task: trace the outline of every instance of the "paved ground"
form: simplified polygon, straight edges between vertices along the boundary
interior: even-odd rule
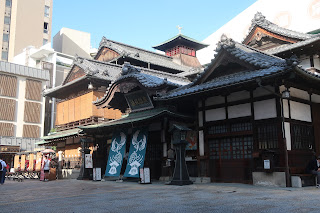
[[[320,190],[313,187],[306,187],[298,189],[292,188],[280,188],[260,187],[242,184],[219,184],[215,183],[207,184],[195,184],[187,186],[171,186],[160,183],[154,183],[146,185],[142,185],[135,182],[127,182],[117,183],[112,181],[101,182],[70,180],[61,180],[46,182],[42,182],[35,180],[27,180],[22,182],[10,181],[6,181],[5,185],[0,185],[0,213],[11,212],[80,212],[129,212],[197,212],[266,212],[320,212]]]

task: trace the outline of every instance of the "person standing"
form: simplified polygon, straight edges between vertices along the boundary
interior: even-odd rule
[[[2,158],[1,156],[0,158],[1,169],[0,172],[0,184],[3,185],[5,181],[5,176],[7,171],[6,166],[7,168],[7,165],[3,159]]]
[[[308,173],[312,174],[317,175],[317,183],[316,187],[319,188],[320,188],[320,155],[315,159],[311,160],[308,164],[306,169],[307,173]]]
[[[48,181],[48,179],[50,168],[50,159],[49,161],[48,156],[45,156],[44,163],[44,168],[43,166],[44,172],[44,181]]]

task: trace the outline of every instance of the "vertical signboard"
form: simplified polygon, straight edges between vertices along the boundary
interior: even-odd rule
[[[144,128],[140,129],[135,129],[133,132],[132,141],[131,139],[129,154],[128,160],[124,176],[127,177],[135,177],[139,178],[139,168],[143,168],[147,143],[148,132],[147,128]]]
[[[111,146],[109,153],[108,161],[106,169],[105,176],[120,176],[120,172],[123,160],[124,152],[125,154],[126,143],[127,137],[124,131],[115,131],[113,135]]]
[[[85,168],[93,168],[92,154],[85,154]]]

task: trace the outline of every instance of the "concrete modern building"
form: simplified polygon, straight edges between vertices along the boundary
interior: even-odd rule
[[[90,33],[79,31],[72,29],[66,28],[62,28],[53,38],[53,49],[58,52],[73,56],[77,55],[81,57],[90,58],[91,58],[90,53],[91,53],[90,46]]]
[[[3,61],[0,61],[0,139],[0,145],[19,146],[21,151],[34,151],[35,147],[35,142],[40,139],[43,135],[45,111],[44,97],[42,95],[42,91],[46,88],[46,83],[49,79],[49,71],[24,66]]]
[[[14,57],[14,63],[15,63],[32,67],[49,71],[49,79],[46,83],[46,89],[54,88],[55,87],[61,85],[63,81],[69,72],[73,63],[74,57],[69,55],[54,51],[51,47],[51,43],[48,43],[40,48],[36,48],[32,46],[25,48],[22,53]],[[45,112],[44,131],[44,135],[47,135],[52,128],[54,128],[54,123],[56,115],[56,109],[55,98],[51,99],[47,98],[46,101]]]
[[[22,52],[24,48],[30,45],[34,46],[38,48],[44,44],[51,41],[52,6],[53,0],[30,0],[26,1],[20,0],[7,0],[5,1],[0,1],[0,33],[0,46],[2,47],[2,51],[0,51],[0,59],[6,61],[12,62],[14,56]]]

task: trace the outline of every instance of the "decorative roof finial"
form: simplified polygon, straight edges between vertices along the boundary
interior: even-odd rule
[[[181,28],[179,25],[175,27],[179,30],[179,34],[181,34],[181,32],[182,26]]]

